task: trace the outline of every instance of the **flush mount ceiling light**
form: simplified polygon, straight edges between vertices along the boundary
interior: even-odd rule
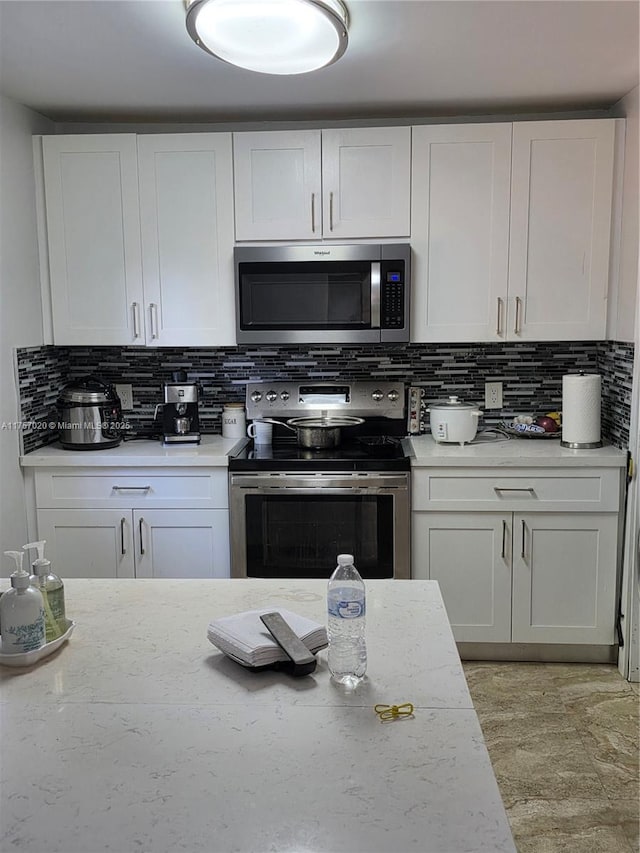
[[[348,39],[346,6],[339,0],[187,0],[186,26],[191,37],[202,49],[228,63],[257,72],[280,75],[307,73],[335,62],[346,50]]]

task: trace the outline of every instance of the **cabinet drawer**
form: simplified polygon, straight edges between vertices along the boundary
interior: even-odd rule
[[[36,499],[38,508],[98,508],[121,507],[138,508],[146,506],[157,508],[228,508],[228,482],[226,469],[217,470],[193,468],[178,471],[166,469],[45,469],[36,471]]]
[[[620,473],[618,469],[510,469],[492,469],[470,475],[467,469],[416,470],[412,476],[412,509],[417,510],[451,510],[560,511],[618,511],[620,496]]]

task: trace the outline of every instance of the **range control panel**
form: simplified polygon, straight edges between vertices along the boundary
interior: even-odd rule
[[[399,419],[405,417],[405,389],[403,383],[379,382],[345,382],[331,383],[319,381],[268,382],[248,383],[246,391],[246,408],[247,418],[316,416],[325,413],[367,417],[382,417]]]

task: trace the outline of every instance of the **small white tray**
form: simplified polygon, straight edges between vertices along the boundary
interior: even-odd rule
[[[2,646],[0,640],[0,664],[9,666],[20,667],[24,667],[32,665],[41,659],[50,655],[58,649],[70,637],[73,632],[75,625],[74,621],[67,620],[67,629],[63,635],[52,641],[40,648],[29,652],[6,654],[2,653]]]

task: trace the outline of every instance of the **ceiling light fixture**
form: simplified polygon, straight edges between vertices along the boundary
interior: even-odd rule
[[[256,72],[279,75],[302,74],[327,66],[340,58],[346,49],[348,41],[348,16],[346,8],[340,0],[187,0],[186,26],[190,36],[203,50],[228,63]]]

